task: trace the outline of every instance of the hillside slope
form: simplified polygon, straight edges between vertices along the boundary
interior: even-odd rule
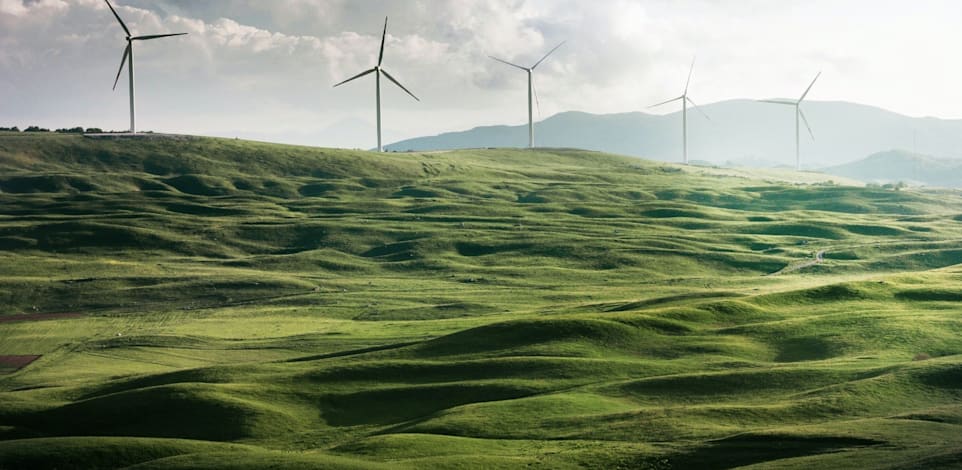
[[[958,192],[899,191],[790,181],[798,174],[770,172],[766,181],[580,150],[484,150],[433,153],[379,154],[201,138],[89,140],[74,136],[0,134],[0,373],[0,468],[505,468],[760,468],[952,468],[962,461],[959,376],[962,369],[958,280],[962,274],[962,198]]]

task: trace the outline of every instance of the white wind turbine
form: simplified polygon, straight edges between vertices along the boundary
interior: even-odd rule
[[[386,36],[387,22],[388,18],[386,16],[377,65],[373,68],[363,72],[339,83],[333,86],[337,87],[372,73],[376,73],[376,97],[377,119],[377,146],[378,152],[383,152],[382,139],[381,112],[381,76],[382,74],[416,100],[421,101],[415,95],[402,85],[385,70],[381,66],[383,61]]]
[[[800,106],[820,76],[821,72],[818,73],[806,90],[797,101],[777,99],[763,100],[758,101],[770,103],[793,106],[795,107],[796,147],[796,171],[800,171],[800,126],[799,121],[801,120],[805,125],[809,133],[813,140],[815,139],[811,127]]]
[[[524,67],[498,58],[493,56],[488,56],[492,59],[505,64],[522,70],[528,73],[528,107],[529,123],[528,127],[529,133],[529,148],[534,148],[533,106],[533,100],[535,97],[535,93],[533,83],[533,71],[552,54],[565,43],[564,41],[550,51],[540,60],[531,67]]]
[[[683,94],[680,96],[651,106],[648,108],[652,108],[677,101],[681,101],[683,105],[682,113],[683,121],[683,160],[686,165],[689,163],[688,153],[687,130],[687,107],[689,103],[703,115],[706,119],[710,120],[707,114],[702,111],[688,95],[688,92],[695,61],[693,60]]]
[[[135,116],[135,99],[133,42],[138,41],[157,39],[167,37],[186,35],[188,33],[182,33],[139,36],[132,37],[131,33],[114,8],[108,0],[105,1],[126,34],[127,45],[125,49],[121,64],[117,74],[113,88],[115,90],[121,74],[125,65],[129,59],[128,71],[129,75],[130,124],[130,133],[136,133]]]

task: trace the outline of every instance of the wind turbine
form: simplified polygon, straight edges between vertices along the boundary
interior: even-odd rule
[[[127,45],[125,49],[121,64],[117,74],[113,88],[115,90],[125,64],[129,60],[129,64],[128,68],[129,74],[130,123],[130,133],[136,133],[135,116],[135,99],[133,42],[185,35],[188,33],[165,34],[155,35],[138,36],[132,37],[131,33],[114,8],[108,0],[104,0],[121,26],[125,30]]]
[[[493,56],[488,56],[492,59],[505,64],[522,70],[528,73],[528,105],[529,123],[528,127],[529,133],[529,148],[534,148],[533,106],[533,98],[535,97],[535,93],[533,83],[533,71],[552,54],[566,42],[562,42],[550,51],[540,60],[530,67],[524,67],[498,58]]]
[[[648,108],[652,108],[677,101],[681,101],[683,105],[683,152],[684,164],[689,164],[687,138],[687,105],[689,103],[703,115],[706,119],[710,120],[707,114],[702,111],[689,97],[688,92],[691,78],[695,61],[693,60],[683,94],[680,96],[651,106]]]
[[[421,101],[415,95],[402,85],[384,69],[381,66],[383,62],[388,18],[386,16],[377,65],[373,68],[358,74],[335,85],[335,88],[342,85],[372,73],[376,73],[376,96],[377,118],[377,138],[378,144],[377,146],[378,152],[383,152],[382,139],[381,110],[381,76],[382,74],[416,100]]]
[[[799,121],[801,120],[805,125],[809,133],[813,140],[815,139],[811,127],[800,106],[820,76],[821,72],[818,73],[806,90],[797,101],[776,99],[762,100],[758,101],[770,103],[793,106],[795,107],[796,147],[796,171],[800,171],[800,128]]]

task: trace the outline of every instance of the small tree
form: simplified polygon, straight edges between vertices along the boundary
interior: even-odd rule
[[[94,128],[88,128],[86,129],[86,133],[91,134],[96,134],[103,133],[103,130],[100,128],[92,127]]]
[[[26,132],[50,132],[50,130],[45,128],[43,128],[36,126],[29,126],[23,131]]]

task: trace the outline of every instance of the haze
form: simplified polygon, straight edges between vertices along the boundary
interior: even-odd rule
[[[679,93],[693,55],[699,59],[691,94],[702,104],[735,98],[794,97],[819,69],[824,77],[808,99],[860,102],[913,116],[960,117],[962,71],[955,49],[962,39],[955,21],[962,16],[962,4],[950,1],[797,1],[789,2],[508,0],[504,1],[234,1],[124,0],[118,7],[133,29],[143,34],[183,30],[191,35],[163,44],[148,44],[138,50],[138,108],[142,129],[330,146],[371,148],[374,123],[372,84],[361,81],[334,91],[331,85],[373,65],[384,15],[392,17],[386,66],[424,101],[406,100],[401,90],[384,90],[385,142],[491,124],[526,123],[524,75],[486,59],[489,53],[528,63],[562,40],[568,41],[537,78],[542,118],[570,110],[604,113],[646,110],[647,106]],[[127,93],[110,89],[123,49],[123,34],[101,0],[0,0],[0,125],[83,126],[126,129]],[[653,112],[668,113],[678,111],[669,106]]]

